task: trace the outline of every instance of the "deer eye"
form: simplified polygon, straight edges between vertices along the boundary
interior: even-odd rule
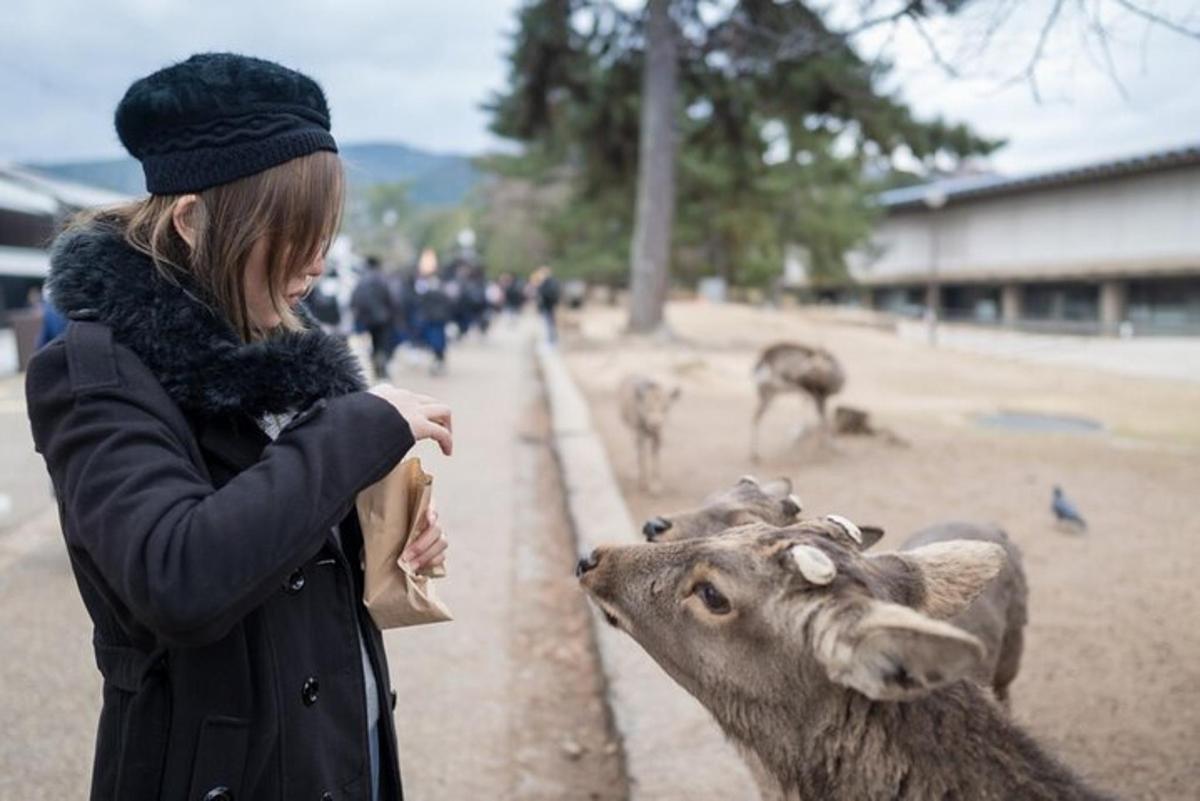
[[[728,614],[731,610],[731,605],[728,599],[710,583],[705,581],[698,583],[693,590],[700,598],[708,610],[714,614],[721,615]]]

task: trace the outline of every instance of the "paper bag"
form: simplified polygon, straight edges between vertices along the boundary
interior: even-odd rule
[[[363,535],[365,571],[364,602],[377,626],[386,629],[452,620],[451,613],[436,596],[430,579],[444,574],[444,570],[419,573],[398,565],[398,560],[408,542],[418,536],[430,502],[432,478],[422,470],[419,458],[403,461],[383,479],[359,493],[356,504]]]

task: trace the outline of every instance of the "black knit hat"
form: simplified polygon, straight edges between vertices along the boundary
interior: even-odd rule
[[[114,119],[119,138],[127,150],[142,163],[148,191],[153,194],[176,194],[196,192],[241,178],[319,150],[337,151],[325,97],[319,85],[307,76],[269,61],[228,53],[199,54],[134,82],[118,105]]]

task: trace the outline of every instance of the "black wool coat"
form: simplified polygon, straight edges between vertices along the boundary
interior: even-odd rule
[[[381,715],[381,793],[389,801],[401,796],[390,686],[381,636],[362,606],[361,535],[353,506],[357,491],[383,477],[414,444],[409,426],[388,402],[362,391],[362,379],[345,345],[315,329],[246,345],[185,279],[167,280],[112,230],[99,224],[62,235],[52,252],[51,288],[56,306],[75,321],[31,361],[26,396],[35,442],[51,472],[71,565],[94,628],[95,659],[105,681],[91,791],[92,801],[370,799],[370,784],[365,695],[359,641],[360,631],[378,680]],[[255,423],[265,413],[302,410],[273,443]],[[341,546],[331,533],[340,524]]]

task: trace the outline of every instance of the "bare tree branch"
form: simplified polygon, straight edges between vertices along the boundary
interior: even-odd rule
[[[1077,0],[1081,12],[1088,21],[1088,26],[1094,35],[1100,47],[1100,51],[1103,62],[1102,68],[1124,99],[1128,101],[1130,96],[1117,71],[1109,44],[1110,35],[1102,20],[1099,1],[1093,4],[1093,10],[1089,12],[1087,6],[1087,0]]]
[[[1046,43],[1052,30],[1059,19],[1065,0],[1056,0],[1041,29],[1032,55],[1025,69],[1005,84],[1023,80],[1028,82],[1035,101],[1040,104],[1042,100],[1036,78],[1037,67],[1043,56]]]
[[[1131,13],[1144,19],[1154,24],[1165,28],[1181,35],[1200,40],[1200,30],[1191,29],[1169,18],[1148,9],[1144,8],[1130,0],[1113,0],[1117,4]]]
[[[922,22],[920,17],[912,16],[911,21],[914,28],[925,43],[933,60],[949,77],[954,78],[960,77],[959,71],[943,57],[934,39],[929,33]]]
[[[880,25],[899,22],[905,17],[916,17],[924,5],[922,0],[909,0],[900,9],[865,20],[853,28],[843,32],[843,36],[850,37],[855,36]]]

